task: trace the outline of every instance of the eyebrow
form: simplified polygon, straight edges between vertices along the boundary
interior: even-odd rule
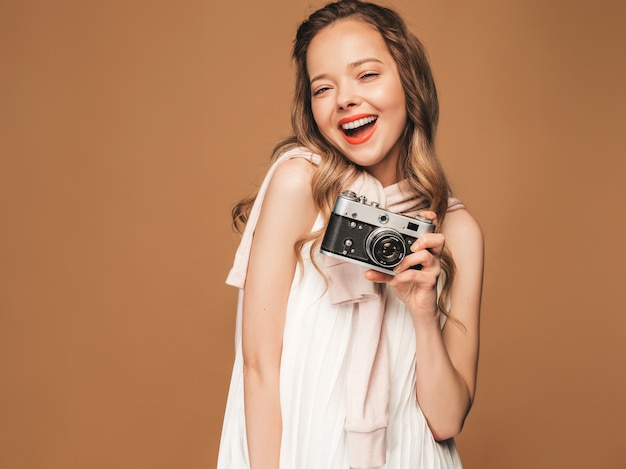
[[[349,64],[349,67],[354,68],[369,62],[374,62],[383,64],[383,61],[379,59],[372,57],[368,58],[366,58],[358,60]],[[317,75],[310,80],[310,84],[317,80],[328,77],[328,74],[324,73]]]

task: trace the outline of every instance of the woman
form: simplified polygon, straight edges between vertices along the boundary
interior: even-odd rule
[[[446,178],[435,152],[434,139],[438,116],[437,94],[423,47],[394,11],[369,3],[347,0],[327,5],[310,16],[298,29],[293,55],[297,66],[296,89],[292,111],[293,137],[277,145],[271,167],[257,195],[238,203],[233,212],[235,226],[247,225],[228,282],[240,288],[235,362],[223,429],[217,468],[415,468],[457,468],[462,466],[452,438],[459,433],[474,397],[478,353],[479,317],[483,263],[483,238],[477,223],[457,199],[452,199]],[[429,217],[437,227],[436,233],[421,234],[392,274],[363,269],[352,263],[320,256],[318,247],[336,197],[347,188],[403,215]]]

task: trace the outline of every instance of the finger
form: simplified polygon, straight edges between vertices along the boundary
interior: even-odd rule
[[[437,215],[435,212],[428,210],[423,210],[418,213],[418,216],[431,220],[432,223],[436,228],[437,224]]]
[[[373,282],[380,283],[386,283],[391,281],[395,277],[391,274],[387,274],[374,270],[367,270],[365,273],[365,278]]]
[[[409,270],[417,270],[430,271],[434,269],[439,269],[440,264],[438,256],[434,256],[429,250],[421,250],[405,257],[399,265],[393,270],[397,274]]]
[[[439,256],[443,250],[445,243],[445,238],[443,234],[439,233],[428,233],[421,236],[414,242],[410,248],[412,252],[417,252],[421,250],[427,250],[431,252],[434,256]]]
[[[422,271],[416,271],[408,268],[408,270],[398,273],[393,278],[389,283],[390,286],[396,288],[407,288],[411,291],[415,291],[426,288],[427,289],[436,286],[438,279],[438,269],[431,269],[431,272],[427,273],[425,269]]]

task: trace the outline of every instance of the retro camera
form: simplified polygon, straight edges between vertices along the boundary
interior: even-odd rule
[[[368,202],[365,196],[358,196],[352,191],[344,191],[337,197],[321,246],[321,252],[329,256],[342,259],[388,274],[393,274],[393,269],[411,252],[410,248],[417,238],[425,233],[433,232],[435,228],[431,220],[417,216],[413,218],[387,211],[379,206],[378,202]],[[422,266],[413,266],[418,269]]]

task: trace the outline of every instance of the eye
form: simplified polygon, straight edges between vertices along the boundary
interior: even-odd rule
[[[365,80],[374,78],[380,75],[379,74],[378,72],[368,71],[369,72],[365,72],[359,75],[359,79],[365,79]]]
[[[318,96],[322,94],[330,89],[330,87],[326,86],[321,86],[321,87],[314,89],[312,93],[313,96]]]

